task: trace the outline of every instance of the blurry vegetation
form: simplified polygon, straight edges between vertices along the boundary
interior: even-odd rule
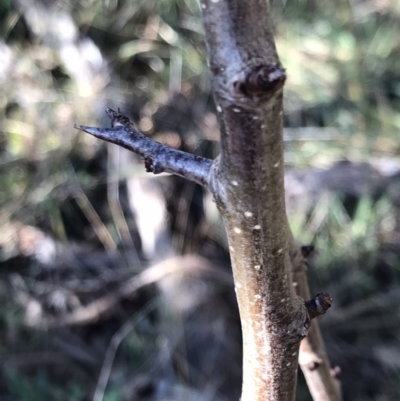
[[[172,146],[212,158],[218,153],[218,131],[207,68],[199,6],[197,0],[0,0],[0,301],[0,353],[1,357],[0,400],[9,401],[231,400],[240,397],[240,330],[229,273],[229,258],[221,222],[210,198],[201,188],[177,178],[147,176],[135,157],[74,130],[73,123],[106,126],[105,107],[121,107],[147,135]],[[288,74],[285,96],[286,110],[284,117],[288,171],[300,171],[295,181],[288,180],[288,206],[293,231],[303,244],[314,243],[317,251],[308,271],[314,292],[331,291],[336,305],[321,322],[333,364],[340,367],[345,399],[356,401],[400,399],[400,352],[400,152],[398,133],[400,126],[400,2],[393,0],[336,1],[299,0],[292,2],[272,1],[278,50]],[[153,281],[151,286],[124,287],[154,263],[185,254],[199,254],[206,259],[176,259],[176,273]],[[101,299],[107,307],[103,315],[72,324],[66,320]],[[300,382],[298,400],[309,400],[304,383]]]

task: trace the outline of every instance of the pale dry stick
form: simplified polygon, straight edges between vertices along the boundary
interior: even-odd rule
[[[94,231],[106,250],[111,251],[115,251],[117,247],[116,244],[107,228],[100,217],[90,201],[83,191],[75,197],[75,200],[87,219],[88,219]]]
[[[99,298],[87,305],[79,307],[74,311],[58,317],[51,316],[27,316],[24,323],[28,327],[43,330],[68,326],[76,326],[96,322],[104,319],[112,313],[119,304],[121,300],[132,297],[137,291],[145,286],[155,283],[167,276],[167,275],[182,272],[190,272],[194,274],[202,272],[213,276],[217,276],[219,280],[223,281],[229,284],[231,280],[228,275],[217,271],[204,259],[200,257],[192,255],[172,258],[159,263],[146,269],[126,282],[113,291]]]
[[[111,251],[115,251],[117,247],[115,242],[112,237],[109,231],[103,222],[95,209],[83,190],[80,183],[76,176],[74,168],[70,164],[69,169],[69,175],[72,179],[72,183],[75,194],[75,199],[78,205],[90,223],[92,227],[98,238],[103,245],[106,250]]]
[[[327,356],[318,321],[314,321],[306,337],[300,344],[299,363],[314,401],[341,401],[342,399],[340,382],[334,376],[329,360]],[[292,269],[291,271],[292,281],[298,295],[304,299],[310,299],[310,292],[306,272],[306,260],[299,246],[294,239],[289,227],[288,229],[288,236]]]
[[[113,147],[109,145],[107,150],[108,155],[107,160],[107,196],[109,208],[117,231],[123,244],[133,250],[135,250],[134,242],[129,230],[128,224],[125,217],[120,199],[120,169],[121,159],[120,155],[123,151],[118,147]],[[140,266],[140,261],[135,251],[135,262]]]
[[[126,321],[112,337],[106,352],[101,370],[93,397],[93,401],[101,401],[104,399],[104,395],[108,382],[117,350],[122,342],[134,329],[137,324],[157,307],[156,302],[153,301],[148,304],[137,313],[133,318]]]

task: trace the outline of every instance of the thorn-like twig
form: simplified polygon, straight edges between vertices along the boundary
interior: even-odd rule
[[[75,128],[88,133],[98,138],[121,146],[143,157],[145,161],[145,165],[146,171],[156,174],[164,172],[178,175],[204,186],[208,188],[209,180],[209,173],[213,161],[202,157],[193,155],[161,144],[147,137],[136,129],[135,125],[125,116],[118,111],[107,108],[106,112],[110,118],[112,128],[99,128],[75,125]]]

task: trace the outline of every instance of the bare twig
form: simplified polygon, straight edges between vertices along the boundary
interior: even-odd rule
[[[134,329],[136,324],[150,313],[156,306],[154,301],[148,304],[131,319],[127,320],[112,337],[106,352],[96,387],[93,397],[93,401],[101,401],[104,399],[104,395],[109,379],[117,350],[122,342]]]
[[[341,401],[342,397],[339,381],[332,374],[332,369],[327,355],[318,322],[315,320],[312,324],[307,336],[300,344],[299,363],[314,401]],[[292,281],[298,295],[305,299],[310,299],[310,292],[306,272],[307,261],[306,256],[313,249],[306,247],[301,249],[294,239],[288,227],[288,236],[290,251]],[[332,301],[329,294],[318,294],[314,299],[306,303],[310,318],[317,316],[325,312],[330,305]]]
[[[141,288],[147,285],[153,284],[168,275],[181,271],[196,273],[201,271],[213,275],[217,275],[219,279],[229,283],[230,279],[211,267],[209,263],[204,259],[200,257],[192,255],[187,255],[183,257],[177,257],[167,260],[148,268],[141,273],[135,276],[116,289],[112,292],[99,298],[87,305],[79,307],[72,312],[57,317],[51,316],[35,316],[31,318],[28,315],[24,325],[40,330],[55,328],[66,326],[74,326],[86,324],[104,319],[112,313],[119,304],[122,299],[130,298]]]
[[[147,137],[138,131],[134,125],[126,116],[109,108],[106,111],[111,121],[112,128],[98,128],[76,125],[75,128],[88,133],[96,137],[123,147],[143,157],[146,170],[155,174],[165,172],[181,176],[204,186],[208,187],[209,176],[212,160],[180,151],[159,143]]]

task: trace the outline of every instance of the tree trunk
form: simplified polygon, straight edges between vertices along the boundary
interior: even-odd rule
[[[270,25],[266,0],[208,0],[201,3],[213,86],[221,130],[221,153],[212,170],[210,180],[211,188],[223,217],[228,236],[236,291],[239,307],[243,336],[243,380],[242,401],[293,401],[295,396],[297,365],[299,344],[306,331],[307,314],[304,304],[296,295],[290,281],[290,263],[286,233],[286,218],[283,179],[282,91],[286,75],[277,56]]]

